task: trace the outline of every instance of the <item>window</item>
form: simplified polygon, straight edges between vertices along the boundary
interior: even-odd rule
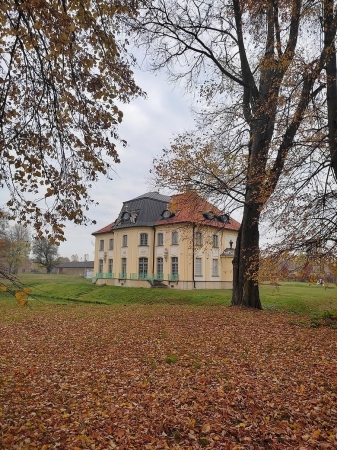
[[[161,257],[157,258],[157,275],[158,275],[162,276],[163,274],[163,259],[164,258]]]
[[[212,276],[218,276],[218,259],[213,259],[212,262]]]
[[[128,236],[127,235],[123,235],[122,241],[122,245],[123,247],[127,247],[127,240]]]
[[[104,240],[100,240],[99,247],[99,249],[100,251],[104,250]]]
[[[144,278],[147,276],[148,270],[148,258],[140,258],[139,261],[139,278]]]
[[[164,244],[163,233],[158,233],[157,238],[157,244],[158,246],[162,246]]]
[[[197,246],[201,246],[202,244],[202,236],[201,232],[196,232],[195,235],[195,245]]]
[[[109,239],[109,250],[113,250],[114,248],[114,239],[112,238],[113,239]]]
[[[100,273],[103,272],[103,261],[101,258],[99,261],[99,271]]]
[[[140,236],[140,245],[143,246],[147,246],[148,244],[148,234],[146,233],[141,233]]]
[[[218,235],[214,234],[212,237],[212,244],[213,248],[218,248],[219,244],[218,246]]]
[[[126,278],[127,263],[127,259],[126,258],[122,258],[122,276]]]
[[[197,276],[201,276],[202,274],[202,259],[200,258],[196,258],[195,263],[195,275]]]
[[[172,272],[171,270],[172,275],[178,275],[178,257],[172,257],[171,260],[171,266]]]
[[[172,245],[177,245],[178,243],[178,232],[176,231],[174,232],[172,232]]]
[[[108,272],[111,273],[113,272],[113,259],[109,259],[108,262]]]

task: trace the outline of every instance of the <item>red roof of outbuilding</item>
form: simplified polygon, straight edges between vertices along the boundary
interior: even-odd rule
[[[101,234],[111,232],[112,229],[115,223],[113,222],[108,225],[97,231],[92,233],[92,235]]]
[[[168,219],[162,219],[157,221],[155,225],[162,225],[180,223],[194,223],[202,225],[208,225],[213,227],[229,229],[230,230],[238,231],[240,227],[240,223],[230,217],[229,223],[224,223],[218,220],[209,220],[204,217],[202,213],[212,212],[215,216],[219,216],[223,215],[223,212],[213,205],[202,198],[194,192],[191,191],[186,193],[174,195],[172,197],[172,202],[170,205],[170,211],[176,215]]]

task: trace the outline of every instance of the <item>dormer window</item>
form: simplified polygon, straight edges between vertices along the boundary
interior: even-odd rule
[[[228,214],[222,213],[224,214],[222,214],[218,216],[217,217],[218,220],[225,224],[229,223],[229,220],[230,218]]]
[[[163,211],[162,216],[165,219],[170,219],[170,218],[175,216],[176,215],[168,210],[170,209],[167,209]]]
[[[210,220],[214,220],[215,217],[213,212],[211,211],[207,211],[209,212],[203,212],[202,215],[203,215],[205,219]]]
[[[131,223],[136,223],[136,222],[138,215],[136,211],[132,211],[131,213],[130,220]]]
[[[229,219],[230,219],[229,215],[224,213],[219,215],[214,214],[214,212],[210,211],[206,212],[202,212],[203,217],[207,220],[216,221],[221,222],[225,224],[229,223]]]
[[[127,210],[126,212],[124,212],[122,217],[123,221],[128,221],[130,218],[130,214]]]

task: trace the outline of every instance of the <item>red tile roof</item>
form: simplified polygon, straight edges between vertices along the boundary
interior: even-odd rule
[[[92,233],[92,235],[94,235],[106,233],[111,232],[112,229],[115,223],[113,222],[108,225],[97,231]]]
[[[209,220],[204,217],[202,213],[212,212],[217,216],[223,215],[222,211],[199,196],[195,192],[191,191],[186,193],[174,195],[172,197],[172,202],[170,205],[170,211],[175,214],[172,218],[158,220],[155,225],[162,225],[180,223],[196,223],[202,225],[206,225],[214,227],[238,231],[240,227],[240,223],[230,217],[229,223],[224,224],[223,222],[216,220]]]

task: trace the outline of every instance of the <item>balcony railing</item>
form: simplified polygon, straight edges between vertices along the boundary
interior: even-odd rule
[[[111,272],[107,272],[109,273],[104,273],[103,276],[103,278],[110,278],[110,279],[114,278],[114,274]]]
[[[179,274],[169,274],[168,276],[168,280],[171,281],[178,281],[179,279]]]
[[[127,273],[125,272],[121,273],[119,273],[118,279],[126,279],[127,277]]]
[[[108,273],[98,272],[96,275],[96,279],[99,279],[114,278],[114,274],[110,272]]]
[[[164,277],[163,273],[157,273],[159,274],[154,274],[154,280],[160,281],[164,280]]]
[[[130,276],[131,279],[134,280],[145,280],[150,282],[153,283],[153,277],[148,274],[138,273],[131,273]]]

